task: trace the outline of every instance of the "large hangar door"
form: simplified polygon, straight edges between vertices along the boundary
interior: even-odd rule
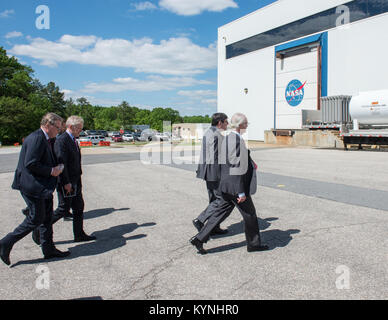
[[[302,129],[302,109],[309,110],[319,110],[319,106],[320,90],[321,58],[319,42],[317,43],[277,52],[276,59],[276,129]]]

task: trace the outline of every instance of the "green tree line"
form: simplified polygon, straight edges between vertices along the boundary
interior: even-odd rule
[[[20,142],[30,133],[38,128],[43,115],[49,112],[54,112],[66,119],[71,115],[77,115],[84,118],[84,129],[111,130],[130,129],[132,125],[150,125],[151,128],[159,131],[163,131],[163,121],[169,121],[173,123],[209,123],[212,119],[208,116],[181,116],[177,110],[159,107],[151,110],[137,108],[124,101],[117,106],[105,107],[92,105],[86,98],[80,98],[75,101],[71,98],[66,100],[59,87],[53,82],[43,85],[38,79],[34,78],[34,72],[31,67],[23,65],[14,57],[8,57],[6,51],[0,46],[0,142],[4,145]]]

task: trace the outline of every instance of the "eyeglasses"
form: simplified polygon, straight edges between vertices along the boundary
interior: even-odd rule
[[[57,129],[59,131],[63,130],[62,129],[62,127],[59,127],[54,124],[50,124]]]

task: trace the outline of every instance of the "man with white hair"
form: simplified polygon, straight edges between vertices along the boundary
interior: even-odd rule
[[[82,194],[82,188],[81,177],[82,173],[81,162],[81,153],[76,139],[83,129],[84,120],[78,116],[70,116],[66,122],[66,131],[57,138],[54,147],[54,152],[59,162],[64,164],[64,169],[62,173],[59,177],[59,181],[57,190],[58,198],[58,206],[53,215],[53,224],[62,218],[72,209],[73,217],[73,226],[74,242],[79,242],[95,240],[96,237],[87,235],[83,229],[83,222],[84,202]],[[36,229],[33,234],[34,241],[39,244],[38,230]]]
[[[268,246],[261,244],[260,234],[256,210],[252,200],[251,195],[255,193],[257,188],[256,173],[257,166],[250,157],[250,152],[247,148],[244,141],[241,136],[246,130],[248,126],[248,121],[246,115],[239,113],[235,113],[231,119],[231,126],[234,130],[224,139],[221,150],[222,150],[219,160],[221,164],[221,170],[220,191],[223,193],[221,199],[216,199],[216,212],[212,214],[206,224],[197,235],[190,240],[191,244],[195,246],[200,254],[206,254],[207,252],[203,247],[203,243],[206,243],[214,226],[218,225],[227,218],[236,206],[239,210],[243,218],[245,225],[245,232],[248,252],[268,250]]]

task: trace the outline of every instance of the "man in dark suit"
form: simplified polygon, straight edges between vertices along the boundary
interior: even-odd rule
[[[39,227],[42,251],[45,259],[57,257],[65,257],[69,255],[70,251],[62,252],[55,248],[53,241],[52,219],[53,205],[53,193],[57,184],[57,178],[63,169],[63,165],[57,165],[50,139],[54,138],[61,128],[63,119],[54,113],[48,113],[42,119],[40,128],[31,134],[24,140],[20,154],[17,168],[12,186],[13,189],[19,190],[28,207],[29,211],[27,216],[23,222],[12,232],[0,240],[0,257],[5,264],[10,265],[10,260],[9,255],[15,243],[23,238],[33,230]]]
[[[62,134],[62,133],[66,131],[66,124],[63,120],[62,125],[62,127],[60,131],[57,135],[56,137],[57,137]],[[71,214],[68,212],[67,212],[64,217],[65,222],[66,221],[68,221],[72,220],[72,214]],[[29,210],[27,206],[26,208],[25,208],[21,210],[24,215],[27,216],[29,215]],[[54,145],[55,141],[56,138],[51,138],[53,139],[50,139],[51,144]]]
[[[55,211],[53,217],[53,224],[62,218],[72,209],[73,215],[73,226],[74,242],[79,242],[95,240],[96,237],[87,235],[84,231],[83,226],[83,222],[84,202],[82,194],[82,188],[81,177],[82,173],[81,162],[81,153],[76,139],[83,129],[84,122],[82,118],[77,116],[72,116],[67,119],[66,124],[67,130],[56,139],[54,147],[55,154],[59,162],[64,163],[64,169],[62,173],[59,177],[59,182],[57,190],[58,200],[58,207]],[[34,232],[34,241],[39,239],[38,235],[39,231],[37,228]]]
[[[195,246],[200,254],[205,254],[208,252],[202,247],[208,240],[212,229],[228,217],[236,205],[242,215],[245,225],[245,232],[248,252],[268,250],[268,246],[261,244],[259,228],[255,207],[252,200],[251,195],[255,193],[257,188],[256,173],[257,166],[250,157],[250,153],[246,146],[244,141],[241,136],[247,128],[248,124],[246,116],[240,113],[236,113],[231,120],[231,126],[236,130],[232,132],[224,139],[219,158],[221,165],[221,173],[220,190],[223,196],[215,201],[216,212],[212,214],[206,224],[197,235],[190,240],[191,244]]]
[[[204,134],[202,141],[202,145],[198,167],[197,172],[197,177],[206,181],[209,199],[209,203],[207,207],[197,218],[193,220],[193,225],[197,228],[198,232],[201,230],[205,223],[215,211],[214,202],[219,198],[221,198],[221,192],[219,191],[220,173],[220,165],[218,160],[219,152],[223,140],[223,136],[220,131],[222,130],[226,130],[228,124],[227,115],[223,113],[215,113],[212,117],[211,127]],[[228,232],[226,229],[222,229],[217,224],[211,232],[211,235],[224,234]]]

